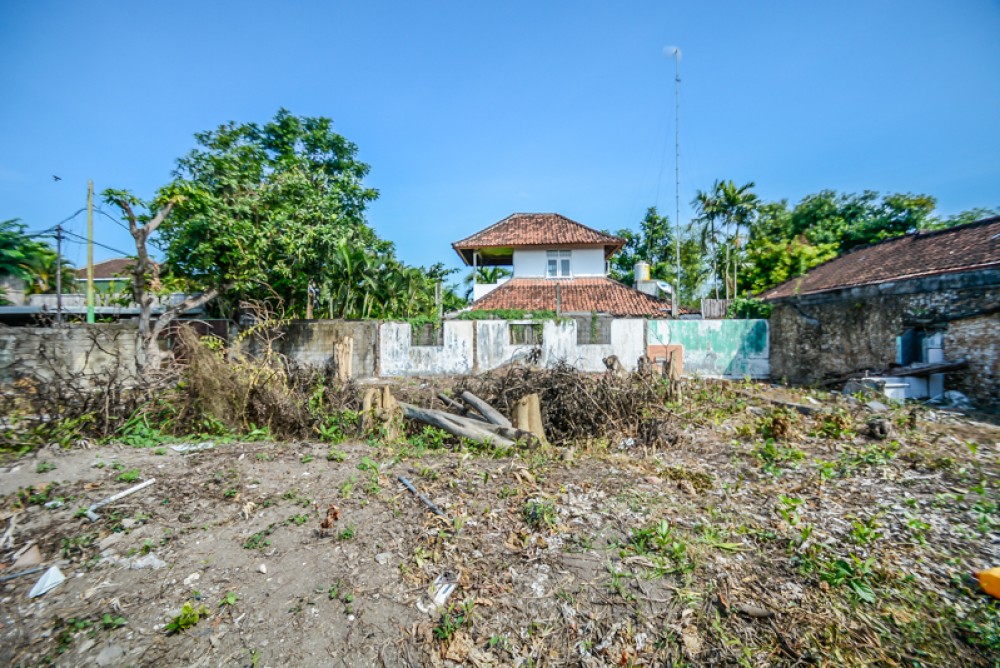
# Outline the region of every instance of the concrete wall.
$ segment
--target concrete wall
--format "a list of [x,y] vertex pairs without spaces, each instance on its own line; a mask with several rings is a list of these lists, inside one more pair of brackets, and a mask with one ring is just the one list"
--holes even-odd
[[42,381],[79,374],[85,376],[116,372],[124,376],[135,375],[135,357],[138,332],[135,325],[130,323],[110,324],[78,325],[56,328],[0,327],[0,383],[9,384],[21,378],[32,377]]
[[404,322],[387,322],[379,325],[379,374],[385,376],[458,375],[472,373],[474,363],[474,339],[475,323],[471,321],[444,321],[443,326],[443,346],[414,346],[411,342],[411,326]]
[[299,363],[307,366],[326,367],[334,363],[334,346],[351,340],[352,351],[350,372],[346,375],[353,378],[366,378],[375,376],[377,372],[378,356],[378,326],[376,321],[317,320],[312,321],[293,321],[288,325],[278,346],[280,352]]
[[0,304],[5,303],[18,306],[25,304],[26,292],[26,287],[23,279],[12,276],[0,277]]
[[645,352],[644,321],[640,319],[616,319],[611,324],[611,340],[609,344],[577,345],[577,323],[572,320],[542,320],[542,342],[540,346],[526,345],[517,345],[510,343],[510,324],[528,324],[532,321],[505,321],[493,320],[477,321],[477,371],[487,371],[502,366],[519,357],[524,358],[536,347],[541,349],[540,365],[547,366],[563,361],[583,371],[600,372],[606,369],[602,359],[611,355],[617,355],[623,365],[630,370],[635,370],[639,358]]
[[1000,315],[996,310],[1000,304],[1000,270],[994,269],[915,279],[774,301],[771,319],[772,335],[772,377],[798,383],[813,383],[828,378],[861,371],[887,369],[896,362],[897,338],[910,328],[940,329],[944,331],[943,356],[947,360],[967,359],[969,369],[946,374],[945,388],[963,391],[976,405],[996,408],[1000,403]]
[[769,329],[767,320],[650,320],[648,324],[648,345],[653,346],[679,345],[683,347],[683,362],[684,374],[712,377],[742,378],[748,376],[755,378],[767,378],[771,374]]
[[[605,262],[603,248],[597,248],[585,247],[583,248],[571,248],[570,269],[572,276],[605,276]],[[547,249],[515,249],[513,254],[514,272],[514,277],[518,278],[527,277],[545,277],[547,273]],[[568,250],[563,248],[554,250]]]

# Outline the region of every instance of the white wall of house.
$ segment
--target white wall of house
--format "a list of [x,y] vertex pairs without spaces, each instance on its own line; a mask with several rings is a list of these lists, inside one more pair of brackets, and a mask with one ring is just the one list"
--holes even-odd
[[[602,247],[571,248],[571,275],[575,277],[588,276],[605,276],[605,266],[604,251]],[[547,262],[547,249],[515,249],[513,253],[513,270],[515,278],[537,278],[546,276]]]
[[505,283],[510,280],[510,277],[504,277],[496,283],[492,283],[488,284],[484,283],[477,283],[473,285],[473,300],[477,300],[485,296]]

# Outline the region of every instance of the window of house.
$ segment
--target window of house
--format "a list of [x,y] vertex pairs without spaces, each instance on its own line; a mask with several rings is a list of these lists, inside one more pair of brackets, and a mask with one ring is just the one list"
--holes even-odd
[[576,323],[577,341],[577,345],[606,345],[611,343],[611,316],[592,313],[591,315],[579,316],[571,316]]
[[411,325],[411,346],[425,346],[438,347],[443,346],[443,325],[440,323],[429,323],[420,325]]
[[570,277],[570,263],[571,251],[566,250],[564,251],[547,251],[547,277],[553,278],[560,277]]
[[541,345],[542,339],[543,325],[539,323],[523,324],[517,324],[513,323],[508,325],[509,331],[509,343],[512,345]]

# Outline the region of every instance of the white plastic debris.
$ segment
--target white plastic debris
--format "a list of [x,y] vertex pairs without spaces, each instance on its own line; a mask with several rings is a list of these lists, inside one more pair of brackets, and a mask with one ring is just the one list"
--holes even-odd
[[213,448],[215,444],[207,441],[196,444],[183,444],[170,446],[172,450],[182,453],[194,452]]
[[150,569],[157,570],[167,566],[166,562],[157,557],[155,554],[150,553],[131,562],[129,567],[132,569]]
[[39,597],[50,591],[59,585],[66,579],[64,575],[57,566],[52,566],[41,577],[29,593],[29,598],[34,598]]

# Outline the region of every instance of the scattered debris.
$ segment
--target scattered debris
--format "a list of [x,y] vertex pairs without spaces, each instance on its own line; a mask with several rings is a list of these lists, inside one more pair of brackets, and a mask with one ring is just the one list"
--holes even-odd
[[324,531],[328,531],[332,529],[340,517],[340,509],[335,505],[331,503],[328,509],[326,517],[321,521],[321,529]]
[[885,440],[895,438],[896,432],[891,421],[884,418],[871,419],[867,424],[868,430],[870,437],[877,440]]
[[40,549],[37,544],[31,542],[25,546],[14,555],[15,560],[11,567],[15,569],[27,568],[41,564],[43,560]]
[[9,581],[24,576],[36,573],[45,570],[45,566],[40,566],[32,568],[0,577],[0,583]]
[[42,596],[56,587],[66,580],[65,576],[57,566],[51,566],[37,582],[28,594],[29,598],[36,598]]
[[1000,567],[995,567],[990,569],[973,573],[983,590],[995,598],[1000,598]]
[[397,478],[402,485],[419,499],[433,512],[440,517],[449,520],[448,516],[427,497],[416,489],[408,479],[400,475]]
[[207,441],[195,444],[179,444],[170,446],[173,451],[180,453],[188,453],[206,450],[214,448],[215,446],[214,442]]
[[154,484],[156,479],[152,478],[123,491],[113,495],[93,504],[86,510],[85,515],[92,523],[96,521],[101,517],[95,513],[99,509],[146,488]]

